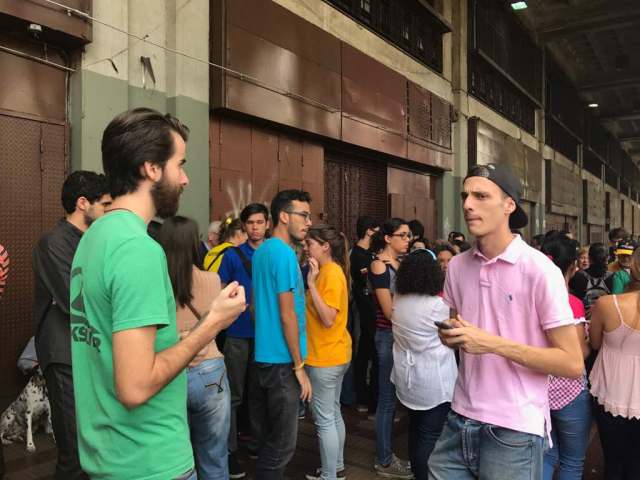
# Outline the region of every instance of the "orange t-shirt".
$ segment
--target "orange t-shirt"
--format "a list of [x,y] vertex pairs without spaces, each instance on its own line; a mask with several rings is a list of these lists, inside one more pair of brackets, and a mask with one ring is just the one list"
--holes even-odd
[[316,367],[328,367],[342,365],[350,361],[352,354],[352,342],[351,337],[347,329],[349,297],[346,278],[342,269],[337,263],[331,262],[322,266],[316,281],[317,290],[324,301],[328,306],[337,310],[336,318],[332,327],[326,328],[321,321],[314,305],[310,292],[306,293],[306,317],[308,354],[305,364]]

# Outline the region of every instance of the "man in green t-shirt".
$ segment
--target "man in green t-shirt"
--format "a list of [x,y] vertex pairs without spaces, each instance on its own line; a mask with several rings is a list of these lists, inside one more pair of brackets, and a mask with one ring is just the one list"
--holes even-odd
[[208,313],[184,340],[179,340],[176,325],[176,308],[163,249],[146,234],[147,225],[154,216],[165,218],[177,212],[180,194],[189,181],[183,168],[188,129],[175,118],[149,109],[140,108],[117,115],[107,127],[102,138],[103,166],[114,202],[110,211],[92,224],[80,241],[72,266],[70,295],[71,299],[72,360],[77,418],[80,461],[84,470],[94,479],[133,479],[156,480],[196,478],[187,420],[187,390],[185,368],[198,352],[211,342],[220,330],[227,327],[245,308],[244,290],[234,282],[224,289],[212,303]]
[[630,236],[618,242],[615,249],[616,261],[609,265],[609,271],[615,271],[613,277],[612,294],[620,294],[624,292],[631,279],[630,273],[633,253],[639,245]]

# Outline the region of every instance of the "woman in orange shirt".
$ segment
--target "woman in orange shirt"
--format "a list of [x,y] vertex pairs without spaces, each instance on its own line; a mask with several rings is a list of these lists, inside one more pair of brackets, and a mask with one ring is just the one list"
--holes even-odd
[[313,390],[311,409],[318,432],[321,462],[322,467],[306,475],[307,480],[335,480],[344,476],[344,457],[345,427],[340,408],[340,397],[343,378],[351,361],[352,349],[352,341],[347,329],[349,291],[348,278],[348,243],[343,233],[328,225],[319,225],[310,228],[306,241],[309,257],[308,289],[306,301],[306,311],[308,354],[305,364]]

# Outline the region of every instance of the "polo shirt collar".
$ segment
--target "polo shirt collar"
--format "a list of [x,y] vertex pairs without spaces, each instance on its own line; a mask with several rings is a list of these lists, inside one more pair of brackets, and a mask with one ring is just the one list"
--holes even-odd
[[514,234],[512,240],[504,251],[492,260],[487,259],[478,248],[476,244],[473,248],[473,255],[480,258],[485,261],[498,262],[496,261],[501,260],[511,264],[516,264],[526,245],[519,234]]

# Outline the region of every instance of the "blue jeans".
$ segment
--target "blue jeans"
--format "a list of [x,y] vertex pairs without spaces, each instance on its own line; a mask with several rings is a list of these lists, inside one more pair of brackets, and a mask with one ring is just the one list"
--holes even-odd
[[228,439],[230,424],[230,392],[225,368],[224,359],[221,357],[204,361],[197,366],[188,369],[188,395],[187,408],[192,447],[194,452],[197,476],[201,480],[227,480],[229,475],[228,468]]
[[543,472],[543,437],[532,434],[520,432],[469,419],[451,411],[448,416],[442,433],[429,460],[428,467],[430,480],[524,480],[541,479]]
[[312,385],[313,395],[310,406],[318,432],[321,463],[321,479],[326,480],[336,480],[336,472],[344,469],[345,425],[341,413],[340,399],[343,379],[350,363],[348,363],[333,367],[317,367],[307,366],[306,369]]
[[393,352],[392,352],[393,340],[392,329],[377,329],[375,336],[375,343],[378,360],[378,399],[376,413],[376,445],[377,463],[386,466],[391,462],[393,453],[392,443],[393,439],[393,427],[396,405],[396,396],[395,387],[390,379],[393,366]]
[[560,410],[551,410],[553,448],[546,451],[544,455],[544,480],[553,480],[554,468],[558,466],[556,480],[581,480],[586,452],[588,445],[588,441],[591,422],[591,401],[589,392],[585,389],[570,403]]

